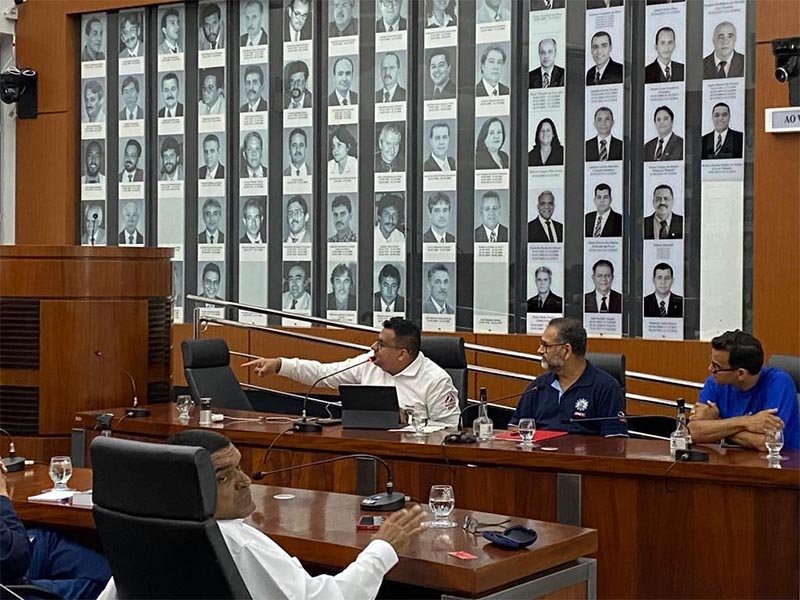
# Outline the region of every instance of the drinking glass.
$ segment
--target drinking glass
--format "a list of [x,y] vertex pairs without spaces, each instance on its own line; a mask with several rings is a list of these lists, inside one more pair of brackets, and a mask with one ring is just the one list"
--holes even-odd
[[772,461],[782,461],[788,458],[781,456],[780,452],[784,444],[784,440],[783,429],[779,428],[774,429],[769,429],[765,434],[765,445],[769,453],[764,457]]
[[51,458],[49,470],[49,475],[54,485],[53,491],[68,491],[67,483],[72,475],[72,465],[70,456],[56,456]]
[[422,438],[426,435],[424,430],[428,423],[428,415],[421,411],[412,412],[410,416],[412,424],[414,428],[414,432],[413,437]]
[[518,426],[518,431],[520,435],[522,448],[530,448],[534,446],[533,441],[536,429],[535,422],[533,418],[524,418],[519,421]]
[[179,395],[176,400],[176,405],[179,419],[183,420],[187,420],[191,417],[191,413],[194,406],[194,402],[190,395]]
[[454,509],[455,501],[452,485],[433,485],[430,490],[429,499],[429,505],[433,514],[433,520],[429,526],[433,528],[447,528],[456,527],[455,523],[448,519]]

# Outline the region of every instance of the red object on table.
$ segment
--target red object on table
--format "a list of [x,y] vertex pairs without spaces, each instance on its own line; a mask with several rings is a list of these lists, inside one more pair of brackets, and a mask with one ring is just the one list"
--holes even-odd
[[[568,432],[551,430],[536,430],[533,441],[535,442],[539,442],[567,435]],[[519,441],[520,437],[519,433],[515,431],[504,431],[494,435],[494,439],[512,441]]]

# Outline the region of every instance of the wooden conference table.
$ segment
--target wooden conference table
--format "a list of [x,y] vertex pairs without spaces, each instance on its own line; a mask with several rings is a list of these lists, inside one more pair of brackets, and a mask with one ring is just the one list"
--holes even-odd
[[[515,551],[502,549],[491,544],[481,536],[469,533],[461,527],[424,531],[402,555],[402,560],[386,575],[390,581],[437,589],[447,598],[476,598],[501,591],[505,597],[595,598],[595,560],[583,558],[597,550],[597,532],[590,529],[516,518],[509,524],[521,524],[537,531],[538,539],[531,548]],[[257,485],[252,488],[256,511],[248,518],[249,522],[307,565],[329,570],[340,570],[347,566],[370,541],[373,532],[357,531],[355,525],[361,513],[358,496],[281,487]],[[66,527],[83,531],[95,528],[91,510],[57,503],[32,502],[26,499],[52,486],[45,466],[37,465],[8,476],[10,497],[19,517],[27,524]],[[505,520],[503,516],[456,509],[451,518],[459,524],[470,513],[482,523],[495,523]],[[69,482],[70,487],[81,490],[90,489],[92,485],[91,469],[76,468]],[[477,557],[472,560],[455,559],[449,552],[466,551]],[[294,498],[276,499],[277,494],[291,494]]]
[[[588,527],[598,530],[598,596],[605,598],[797,598],[800,594],[800,453],[784,452],[789,458],[778,469],[770,468],[757,452],[706,445],[711,457],[706,463],[673,463],[666,441],[568,435],[545,442],[554,451],[524,450],[509,440],[477,445],[444,445],[441,431],[419,440],[406,433],[328,428],[321,433],[288,433],[276,437],[291,424],[226,420],[213,426],[232,440],[243,453],[243,468],[251,471],[281,468],[352,453],[373,453],[391,463],[395,489],[424,501],[432,484],[453,483],[457,507]],[[264,483],[298,488],[353,493],[371,468],[380,486],[385,477],[374,462],[344,460],[266,477]],[[198,426],[196,413],[189,424],[179,422],[171,405],[154,405],[151,417],[140,419],[122,418],[123,409],[112,410],[114,436],[161,442],[173,432]],[[96,436],[94,411],[75,414],[74,443]],[[225,415],[247,419],[265,415],[261,413],[224,410]]]

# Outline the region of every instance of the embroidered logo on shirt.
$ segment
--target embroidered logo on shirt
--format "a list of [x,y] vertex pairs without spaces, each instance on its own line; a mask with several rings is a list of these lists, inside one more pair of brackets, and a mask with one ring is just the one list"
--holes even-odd
[[585,398],[581,398],[576,401],[575,406],[575,410],[578,411],[584,412],[588,409],[589,405],[589,401]]
[[454,409],[457,405],[457,398],[451,391],[444,399],[444,404],[446,409],[450,410]]

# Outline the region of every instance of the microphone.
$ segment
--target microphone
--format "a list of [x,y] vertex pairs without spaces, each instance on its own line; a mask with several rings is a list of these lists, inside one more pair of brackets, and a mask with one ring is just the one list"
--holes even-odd
[[[481,406],[481,402],[469,405],[459,413],[458,432],[446,435],[444,441],[449,444],[469,444],[476,443],[477,440],[474,434],[463,431],[463,416],[468,410]],[[526,390],[520,393],[514,393],[494,399],[494,402],[524,395],[528,391],[526,387]],[[534,386],[531,391],[538,390],[538,386]]]
[[394,491],[391,467],[386,461],[372,454],[356,453],[302,464],[269,471],[256,471],[250,476],[254,480],[260,480],[269,475],[277,474],[308,467],[334,462],[341,460],[363,458],[374,460],[382,464],[387,472],[386,492],[374,494],[365,498],[361,502],[361,509],[377,511],[393,511],[400,510],[404,506],[406,497],[403,493]]
[[307,416],[307,404],[311,391],[320,383],[324,380],[356,367],[373,362],[375,355],[370,355],[366,360],[353,364],[332,373],[323,376],[314,381],[307,391],[304,398],[301,419],[294,422],[293,429],[298,432],[321,432],[323,428],[319,423],[308,421]]
[[135,381],[131,373],[117,362],[107,357],[100,351],[97,350],[94,353],[96,356],[109,361],[116,365],[129,379],[131,384],[133,395],[133,402],[131,407],[125,409],[125,416],[133,418],[149,417],[151,413],[149,409],[138,407],[138,399],[136,389]]
[[94,246],[95,244],[95,239],[97,226],[97,222],[99,218],[99,214],[95,211],[92,215],[92,228],[90,238],[91,245]]
[[9,457],[5,458],[2,458],[2,462],[8,473],[23,471],[25,466],[25,458],[16,456],[15,448],[13,439],[5,429],[0,428],[0,431],[8,437],[9,441]]

